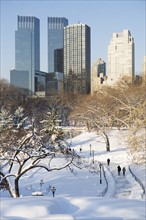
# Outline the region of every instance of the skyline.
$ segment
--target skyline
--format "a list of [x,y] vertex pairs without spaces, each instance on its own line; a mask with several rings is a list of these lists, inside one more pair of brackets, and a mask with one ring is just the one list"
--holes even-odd
[[37,17],[40,21],[40,70],[46,72],[48,71],[47,54],[47,17],[64,17],[68,19],[69,25],[78,23],[79,22],[86,24],[91,28],[91,68],[98,58],[102,59],[107,63],[107,52],[108,46],[112,38],[112,34],[116,32],[116,33],[121,32],[125,29],[128,29],[130,31],[135,43],[135,74],[141,73],[142,69],[142,64],[144,55],[146,55],[146,50],[145,41],[146,37],[145,32],[145,20],[146,14],[145,10],[146,2],[145,0],[127,1],[77,1],[64,1],[60,0],[56,1],[38,1],[40,0],[33,1],[23,0],[18,1],[0,0],[1,8],[0,6],[1,16],[1,22],[0,26],[1,30],[1,61],[0,78],[4,78],[9,80],[10,74],[10,70],[15,69],[15,32],[17,29],[17,16],[33,16]]

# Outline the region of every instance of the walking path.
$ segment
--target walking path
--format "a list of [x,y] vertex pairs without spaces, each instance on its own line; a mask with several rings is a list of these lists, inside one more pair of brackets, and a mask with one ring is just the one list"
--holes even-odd
[[104,195],[107,197],[123,198],[134,199],[142,199],[142,195],[143,191],[142,188],[138,182],[136,181],[135,180],[129,170],[127,166],[126,170],[126,174],[124,177],[122,173],[121,172],[120,177],[117,172],[117,168],[116,164],[110,164],[110,166],[108,166],[104,165],[105,169],[105,172],[108,184],[108,189],[106,194]]

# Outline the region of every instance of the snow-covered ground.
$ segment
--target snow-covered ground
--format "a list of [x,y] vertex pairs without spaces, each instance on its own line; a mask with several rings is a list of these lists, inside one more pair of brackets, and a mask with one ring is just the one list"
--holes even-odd
[[[68,169],[48,173],[41,169],[30,172],[21,179],[21,198],[10,198],[6,191],[1,192],[1,219],[9,219],[13,220],[30,219],[65,220],[142,220],[146,219],[146,200],[145,193],[146,169],[145,165],[141,166],[132,163],[127,148],[125,140],[127,131],[123,130],[122,131],[114,130],[109,132],[109,136],[111,147],[111,151],[107,153],[104,141],[101,136],[97,136],[94,132],[89,133],[85,131],[71,140],[72,143],[71,148],[82,157],[78,160],[78,165],[83,169],[74,168],[73,173]],[[117,166],[119,165],[126,168],[126,174],[124,177],[121,171],[120,177],[117,172]],[[53,186],[56,188],[55,197],[53,197],[49,187]],[[62,159],[60,157],[56,157],[54,161],[55,165],[59,165]],[[38,192],[43,194],[43,196],[33,196]],[[110,158],[110,165],[107,167],[107,158]],[[99,165],[101,162],[101,173]],[[41,185],[41,179],[44,183]],[[80,152],[80,147],[83,150]]]

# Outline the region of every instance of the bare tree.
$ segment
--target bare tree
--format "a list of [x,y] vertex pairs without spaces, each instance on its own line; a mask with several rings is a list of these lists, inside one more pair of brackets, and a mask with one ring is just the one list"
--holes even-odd
[[[19,181],[22,176],[26,174],[29,170],[41,168],[46,170],[49,172],[55,170],[60,170],[70,166],[72,163],[75,156],[72,152],[66,156],[65,154],[66,144],[62,142],[61,149],[64,149],[64,151],[60,149],[59,145],[55,143],[56,138],[52,143],[55,147],[50,146],[50,142],[44,142],[42,135],[39,129],[35,128],[35,121],[23,116],[21,111],[17,112],[17,117],[13,117],[11,116],[6,118],[5,127],[1,126],[1,130],[0,134],[5,137],[9,137],[7,140],[3,138],[3,143],[1,140],[1,156],[0,161],[1,169],[0,167],[1,184],[5,181],[8,189],[12,197],[20,197],[20,192]],[[61,154],[64,155],[64,161],[61,166],[57,167],[52,166],[52,160],[58,156],[59,158]],[[6,119],[11,117],[11,123]],[[49,159],[46,165],[45,158]],[[27,124],[25,123],[27,120]],[[58,138],[60,137],[55,137]]]
[[0,108],[3,107],[4,107],[8,110],[12,110],[12,111],[18,107],[19,106],[23,104],[21,103],[24,103],[26,96],[25,92],[21,89],[15,87],[9,84],[8,81],[7,81],[3,79],[4,80],[0,80]]
[[128,139],[129,148],[132,156],[135,162],[140,162],[138,163],[144,162],[146,161],[145,152],[144,154],[145,142],[145,138],[144,131],[145,133],[146,116],[145,107],[146,109],[145,92],[145,88],[143,84],[130,84],[124,83],[123,80],[121,84],[119,83],[117,87],[111,89],[109,88],[103,92],[109,97],[110,100],[112,97],[113,103],[111,103],[114,107],[112,112],[111,113],[111,120],[119,129],[125,127],[128,131],[129,132]]
[[97,134],[99,134],[104,138],[106,146],[106,150],[109,151],[110,151],[110,142],[108,137],[107,132],[111,126],[110,115],[110,110],[108,107],[108,103],[106,98],[104,97],[98,96],[97,94],[91,97],[89,96],[84,96],[84,97],[80,103],[71,116],[71,118],[75,118],[78,122],[79,123],[85,126],[86,126],[89,131],[92,129],[96,130]]

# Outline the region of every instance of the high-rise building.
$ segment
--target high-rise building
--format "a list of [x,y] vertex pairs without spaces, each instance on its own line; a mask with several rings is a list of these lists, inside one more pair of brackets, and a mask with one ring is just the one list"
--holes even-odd
[[48,17],[48,25],[47,23],[48,31],[48,72],[54,72],[54,53],[56,49],[63,49],[63,44],[64,38],[63,40],[64,34],[64,26],[65,28],[68,24],[68,20],[66,18],[62,17]]
[[95,92],[100,88],[98,87],[102,85],[105,83],[103,82],[107,80],[106,73],[106,63],[100,58],[92,65],[91,78],[91,94],[97,93]]
[[71,92],[76,93],[86,94],[90,93],[90,27],[85,24],[77,23],[79,24],[76,24],[70,25],[64,28],[64,89]]
[[129,30],[123,30],[123,32],[117,33],[113,33],[113,34],[112,38],[108,47],[108,84],[110,84],[114,83],[118,80],[123,77],[128,77],[126,78],[133,82],[135,71],[135,58],[134,44],[134,40]]
[[99,58],[94,65],[95,73],[98,78],[102,72],[103,76],[107,75],[106,74],[106,63],[100,58]]
[[63,73],[61,72],[51,72],[53,73],[48,73],[46,76],[46,96],[52,96],[57,95],[63,93]]
[[35,91],[35,71],[39,71],[40,69],[40,22],[38,18],[29,16],[18,16],[17,19],[17,29],[15,32],[15,69],[10,71],[10,80],[11,84],[12,84],[19,87],[27,89],[33,94]]
[[63,70],[64,66],[63,53],[63,48],[61,49],[55,49],[54,52],[54,72],[62,72],[63,74],[64,68]]

